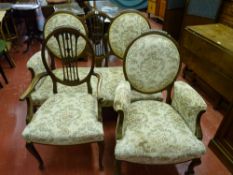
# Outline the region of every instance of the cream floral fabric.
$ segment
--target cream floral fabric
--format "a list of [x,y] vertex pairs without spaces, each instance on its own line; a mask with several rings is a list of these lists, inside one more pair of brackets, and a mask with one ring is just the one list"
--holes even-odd
[[126,58],[125,68],[127,76],[132,86],[136,89],[140,90],[144,92],[155,92],[160,90],[164,88],[174,81],[179,68],[180,60],[180,56],[176,46],[170,39],[164,36],[159,34],[152,33],[142,37],[134,42],[131,46],[126,54],[125,60]]
[[123,138],[116,141],[115,154],[116,159],[121,160],[138,163],[149,164],[171,164],[178,163],[199,157],[205,153],[205,147],[203,143],[195,137],[183,119],[172,107],[165,103],[156,101],[147,100],[143,101],[138,101],[133,103],[129,106],[125,112],[125,117],[123,125]]
[[[43,72],[46,72],[46,70],[43,64],[41,56],[41,51],[39,51],[37,52],[30,57],[27,63],[27,68],[29,68],[33,70],[35,74],[36,75]],[[46,51],[46,58],[48,57],[48,53]]]
[[133,12],[129,12],[120,15],[113,20],[109,30],[109,43],[111,47],[114,54],[120,58],[123,58],[126,49],[129,44],[137,37],[143,33],[148,31],[150,30],[150,26],[148,22],[144,17],[137,13]]
[[[103,99],[102,103],[101,104],[106,107],[113,106],[113,104],[114,98],[116,94],[115,93],[117,87],[122,80],[126,80],[125,79],[123,72],[123,68],[121,67],[106,67],[104,68],[95,68],[95,71],[101,75],[102,79],[99,91],[99,97]],[[149,95],[140,93],[135,91],[131,91],[131,101],[145,99],[152,99],[161,101],[163,99],[162,97],[162,93],[157,93],[151,94]]]
[[[44,30],[44,36],[45,38],[55,29],[59,27],[64,27],[66,26],[74,28],[78,30],[85,35],[87,33],[83,23],[80,19],[73,15],[63,12],[65,13],[58,13],[50,18],[48,20],[45,25]],[[53,54],[59,58],[61,58],[60,52],[59,50],[59,46],[55,38],[53,36],[48,42],[47,46]],[[86,45],[86,43],[81,37],[78,41],[79,45],[78,49],[77,54],[78,55],[83,51]]]
[[[117,87],[120,82],[121,81],[125,79],[124,76],[123,72],[122,67],[108,67],[104,68],[95,68],[95,72],[101,75],[102,80],[101,81],[100,87],[98,90],[99,92],[98,97],[103,99],[101,105],[105,107],[113,106],[114,97],[115,95],[115,91]],[[45,78],[43,79],[45,79],[42,85],[40,85],[40,88],[35,91],[31,94],[32,96],[33,103],[36,105],[40,105],[53,94],[53,92],[52,87],[53,87],[51,78],[49,76]],[[151,95],[143,94],[138,92],[132,91],[131,94],[131,100],[145,99],[149,99],[162,100],[162,94],[160,93],[156,93]],[[76,92],[85,92],[87,91],[86,84],[85,84],[78,86],[71,87],[63,85],[62,85],[58,83],[58,92],[67,92],[71,91]],[[91,80],[93,94],[96,95],[97,87],[97,79],[93,76]],[[83,68],[79,68],[80,74],[81,77],[86,74],[89,69],[88,67],[81,67]],[[62,70],[58,69],[57,68],[56,73],[58,76],[62,77]]]
[[[41,84],[40,84],[39,88],[37,87],[35,91],[31,93],[32,100],[34,105],[38,105],[39,106],[46,101],[49,97],[53,96],[53,85],[50,76],[48,76],[42,79],[43,83]],[[81,93],[87,92],[87,87],[86,83],[82,84],[78,86],[68,86],[57,83],[58,89],[58,93],[67,93],[72,92],[74,93],[79,92],[83,92]],[[91,82],[93,92],[93,96],[94,94],[96,97],[97,83],[97,79],[94,75],[93,77],[92,75]],[[83,78],[89,72],[89,68],[87,67],[83,67],[79,68],[79,74],[80,78]],[[63,77],[63,74],[62,69],[57,69],[54,71],[55,75],[56,75],[61,78]]]
[[121,111],[125,111],[130,104],[131,102],[131,93],[130,84],[126,81],[121,81],[117,87],[115,92],[114,105],[115,106],[113,106],[116,111],[123,110]]
[[174,85],[174,95],[172,99],[172,106],[173,106],[175,110],[177,110],[191,130],[195,135],[196,131],[197,117],[200,111],[205,111],[207,108],[207,106],[205,102],[201,96],[190,86],[186,83],[181,81],[177,81]]
[[98,141],[102,141],[104,138],[103,127],[101,122],[97,120],[98,111],[97,102],[96,98],[90,94],[84,93],[74,93],[61,93],[51,96],[38,110],[33,117],[32,121],[27,125],[23,132],[23,136],[27,142],[32,142],[45,144],[62,145],[70,145]]

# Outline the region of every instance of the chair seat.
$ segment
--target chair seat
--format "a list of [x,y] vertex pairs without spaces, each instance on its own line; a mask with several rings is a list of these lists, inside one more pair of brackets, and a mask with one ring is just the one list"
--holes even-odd
[[205,151],[205,147],[201,141],[197,139],[195,135],[191,131],[182,118],[172,107],[165,103],[156,101],[146,100],[148,101],[138,101],[131,104],[130,105],[125,112],[125,116],[124,123],[123,127],[124,135],[122,139],[118,140],[115,149],[115,153],[116,159],[121,160],[138,163],[147,164],[171,164],[183,162],[195,158],[199,158]]
[[[122,67],[108,67],[104,68],[103,67],[99,68],[95,68],[95,72],[100,74],[102,78],[101,82],[101,86],[99,90],[99,98],[103,99],[101,105],[105,107],[109,107],[113,105],[115,90],[121,80],[124,80],[124,76],[123,72]],[[49,76],[45,78],[44,78],[38,86],[36,86],[36,90],[31,94],[32,96],[33,104],[40,106],[42,104],[43,104],[46,99],[53,95],[52,87],[53,87],[51,78]],[[148,94],[144,94],[134,91],[132,91],[132,100],[147,99],[153,99],[161,101],[162,99],[162,93]],[[58,92],[70,92],[68,91],[77,92],[86,92],[87,90],[86,86],[85,84],[78,86],[71,87],[59,84],[58,85]],[[96,96],[97,82],[97,78],[93,77],[91,81],[94,96],[95,94]],[[85,75],[89,68],[83,67],[79,68],[80,74],[80,76]],[[57,75],[62,76],[63,74],[61,69],[58,69],[54,71]]]
[[23,132],[23,136],[27,142],[32,142],[37,143],[57,145],[70,145],[100,141],[104,140],[103,133],[103,127],[101,122],[97,120],[98,110],[97,99],[93,96],[89,94],[85,93],[74,93],[59,93],[52,96],[40,107],[33,117],[32,121],[27,125]]

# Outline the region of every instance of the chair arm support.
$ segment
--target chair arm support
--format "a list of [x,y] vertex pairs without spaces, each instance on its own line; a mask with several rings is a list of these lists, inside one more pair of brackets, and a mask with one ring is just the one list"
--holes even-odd
[[29,86],[26,90],[20,97],[20,101],[21,101],[25,100],[29,95],[30,97],[30,95],[33,91],[35,87],[39,81],[39,80],[48,75],[48,73],[46,72],[42,72],[44,73],[40,73],[35,76],[32,80]]
[[99,90],[101,85],[102,75],[98,73],[94,72],[93,74],[97,79],[97,83],[96,94],[98,101],[98,116],[97,120],[102,122],[102,109],[101,105],[102,101],[102,98],[99,98]]
[[126,80],[125,82],[124,80],[120,82],[116,89],[115,94],[114,102],[113,106],[116,111],[124,111],[128,108],[127,107],[131,102],[131,90],[130,85]]
[[207,105],[201,96],[190,86],[186,83],[181,81],[177,81],[174,85],[174,94],[172,98],[172,107],[178,112],[189,127],[192,132],[200,139],[201,139],[202,135],[200,127],[200,119],[202,114],[206,111],[207,107]]

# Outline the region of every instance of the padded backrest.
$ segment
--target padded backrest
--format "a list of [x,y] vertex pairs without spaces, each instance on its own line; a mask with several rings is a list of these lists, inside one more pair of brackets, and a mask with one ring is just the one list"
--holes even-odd
[[180,65],[180,56],[175,41],[170,36],[163,32],[157,31],[150,31],[140,36],[131,43],[126,52],[124,58],[124,73],[126,78],[134,89],[140,92],[147,93],[153,93],[158,92],[163,90],[173,83],[177,75]]
[[222,0],[189,0],[187,10],[187,14],[196,16],[205,17],[211,19],[216,19],[218,13]]
[[137,37],[143,33],[149,31],[150,29],[150,25],[147,19],[141,14],[137,11],[136,10],[132,10],[130,11],[125,11],[115,17],[110,26],[109,31],[109,44],[113,54],[122,59],[123,59],[124,54],[126,49],[131,42]]
[[[78,30],[85,35],[87,34],[87,33],[85,25],[81,19],[73,14],[74,13],[66,12],[58,12],[56,13],[55,13],[51,16],[48,19],[45,24],[44,29],[44,38],[45,38],[55,29],[59,27],[64,27],[64,26],[68,27],[72,27]],[[47,43],[49,51],[55,56],[59,58],[61,57],[59,50],[57,47],[59,45],[53,44],[55,42],[54,38],[51,38],[49,42],[50,43]],[[83,49],[80,48],[80,53],[85,47],[85,45]]]

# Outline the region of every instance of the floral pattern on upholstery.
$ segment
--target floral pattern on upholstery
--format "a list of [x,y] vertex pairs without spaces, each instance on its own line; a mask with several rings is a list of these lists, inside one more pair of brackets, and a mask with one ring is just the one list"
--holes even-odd
[[174,95],[172,99],[172,105],[177,112],[181,115],[186,123],[189,127],[191,131],[195,134],[196,132],[196,127],[198,114],[202,111],[204,111],[207,109],[207,105],[201,96],[190,86],[186,83],[181,81],[177,81],[174,85]]
[[[121,67],[109,67],[103,68],[95,68],[95,71],[100,74],[103,80],[102,80],[99,91],[99,98],[101,98],[103,99],[101,103],[102,106],[106,107],[113,106],[114,96],[115,98],[115,92],[118,85],[122,80],[126,80],[125,79],[123,72],[123,68]],[[131,99],[132,101],[146,99],[152,99],[161,101],[163,99],[162,97],[162,93],[147,94],[143,94],[132,90],[131,95]]]
[[109,29],[109,43],[114,54],[120,58],[123,58],[126,49],[131,42],[137,37],[141,35],[141,34],[150,30],[150,26],[147,20],[143,16],[138,13],[132,12],[129,12],[121,14],[114,19]]
[[33,117],[32,121],[27,125],[23,132],[23,136],[27,142],[32,142],[37,143],[59,145],[69,145],[100,141],[104,139],[103,127],[101,122],[97,120],[98,110],[98,105],[96,97],[86,93],[75,93],[71,92],[69,93],[59,93],[52,96],[40,107]]
[[[43,104],[46,100],[54,94],[53,91],[53,87],[52,80],[50,76],[46,76],[48,77],[42,78],[43,82],[38,89],[37,87],[36,89],[33,93],[32,91],[31,97],[34,105],[38,105],[39,106]],[[79,92],[84,93],[86,92],[87,94],[87,87],[86,83],[82,84],[78,86],[68,86],[58,83],[57,82],[58,89],[58,93],[67,93],[71,92],[75,93]],[[97,85],[97,78],[93,76],[92,77],[91,82],[93,93],[93,95],[96,95]],[[89,68],[87,67],[81,67],[83,68],[79,68],[79,75],[82,79],[89,71]],[[63,76],[63,74],[62,69],[57,69],[55,70],[54,71],[55,75],[62,78]]]
[[116,159],[121,160],[138,163],[149,164],[170,164],[183,162],[195,158],[199,158],[205,151],[205,147],[203,143],[195,137],[183,119],[172,107],[165,103],[156,101],[148,100],[143,101],[138,101],[131,104],[124,113],[125,114],[123,126],[123,138],[116,141],[115,154]]
[[[67,26],[72,27],[80,31],[81,32],[85,35],[87,33],[83,23],[79,18],[74,15],[67,13],[63,12],[63,13],[60,12],[50,17],[47,21],[44,28],[44,37],[46,38],[55,28]],[[61,58],[60,52],[59,50],[59,46],[55,38],[54,37],[49,40],[47,45],[50,50],[56,57]],[[80,38],[78,41],[78,42],[80,46],[78,48],[77,55],[78,55],[85,49],[86,43],[84,40],[85,39]]]
[[128,105],[130,105],[131,101],[131,93],[130,84],[126,81],[121,81],[117,87],[115,93],[114,104],[113,108],[114,106],[115,111],[123,110],[121,111],[123,111],[127,109]]
[[150,33],[137,39],[131,46],[127,52],[125,56],[125,72],[127,77],[130,82],[131,86],[140,91],[151,93],[152,92],[160,91],[173,82],[176,77],[177,73],[179,69],[180,61],[180,56],[177,48],[173,41],[167,37],[158,33]]
[[[101,75],[101,82],[100,87],[98,90],[99,92],[98,97],[103,99],[101,103],[102,106],[105,107],[113,106],[114,97],[115,95],[115,91],[120,81],[125,80],[123,72],[122,67],[102,67],[100,68],[95,68],[95,72]],[[35,105],[40,105],[47,99],[51,96],[53,95],[53,88],[52,81],[49,75],[45,78],[44,79],[43,77],[44,81],[42,85],[41,84],[39,90],[38,88],[31,94],[34,106]],[[131,95],[132,93],[131,99],[132,101],[142,99],[153,99],[161,101],[162,99],[162,95],[161,93],[149,94],[143,94],[132,90]],[[83,84],[79,86],[76,86],[72,87],[63,85],[58,83],[58,92],[68,92],[72,90],[74,92],[87,92],[86,84]],[[97,85],[97,81],[96,77],[92,76],[94,77],[91,80],[93,94],[96,95]],[[79,68],[80,74],[80,76],[85,75],[88,71],[89,70],[85,67],[81,67],[83,68]],[[55,74],[59,74],[58,76],[62,77],[62,71],[61,69],[57,69]]]
[[[34,53],[29,59],[27,63],[27,67],[29,70],[29,68],[33,70],[35,74],[36,75],[43,72],[46,72],[46,70],[42,61],[41,55],[41,51],[37,51],[39,52]],[[48,57],[48,53],[46,53],[46,57]]]

